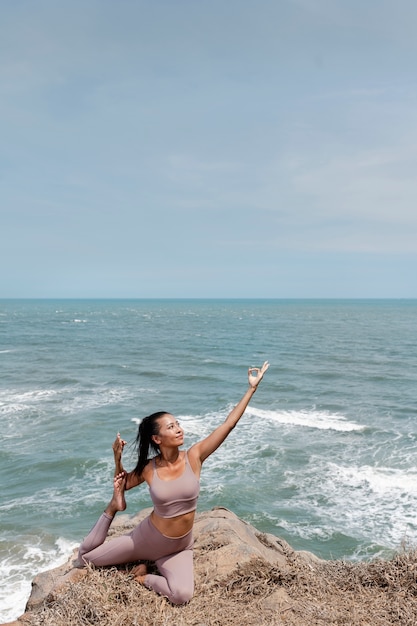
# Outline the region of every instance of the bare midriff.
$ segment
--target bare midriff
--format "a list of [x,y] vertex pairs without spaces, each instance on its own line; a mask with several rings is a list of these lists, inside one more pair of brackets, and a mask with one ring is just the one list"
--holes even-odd
[[171,518],[163,518],[159,516],[153,511],[150,516],[153,524],[161,534],[171,538],[177,538],[182,537],[192,530],[195,516],[195,510],[188,513]]

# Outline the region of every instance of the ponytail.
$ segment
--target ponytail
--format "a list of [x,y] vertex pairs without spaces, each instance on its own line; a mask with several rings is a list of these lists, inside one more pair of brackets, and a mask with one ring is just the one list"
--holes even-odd
[[159,428],[158,419],[167,413],[163,411],[160,412],[156,412],[146,417],[140,422],[136,439],[136,443],[138,455],[138,460],[136,466],[133,471],[136,475],[140,477],[148,461],[149,447],[157,454],[160,452],[159,445],[151,438],[159,433]]

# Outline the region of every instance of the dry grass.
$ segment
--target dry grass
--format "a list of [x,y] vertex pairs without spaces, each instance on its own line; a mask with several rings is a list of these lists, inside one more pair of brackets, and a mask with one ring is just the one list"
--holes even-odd
[[289,567],[284,571],[258,560],[233,572],[226,580],[214,579],[204,568],[204,552],[195,551],[196,589],[194,598],[185,606],[177,607],[133,581],[127,569],[89,569],[80,581],[66,586],[56,597],[50,597],[39,607],[27,616],[29,626],[226,626],[272,626],[284,624],[290,626],[360,626],[415,626],[417,618],[417,549],[399,554],[389,561],[376,561],[369,563],[351,563],[336,561],[309,564],[295,553],[290,559]]

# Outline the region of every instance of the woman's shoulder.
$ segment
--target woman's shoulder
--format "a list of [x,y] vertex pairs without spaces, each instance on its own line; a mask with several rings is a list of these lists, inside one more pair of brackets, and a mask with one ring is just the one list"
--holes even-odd
[[196,451],[195,444],[189,448],[190,449],[185,450],[185,457],[187,461],[195,475],[199,478],[201,469],[201,464],[199,461],[198,452]]
[[145,466],[142,471],[141,475],[143,479],[144,480],[148,482],[148,479],[152,474],[154,470],[155,466],[155,461],[156,457],[149,458]]
[[152,471],[155,469],[158,457],[159,456],[156,456],[149,458],[145,466],[144,471]]

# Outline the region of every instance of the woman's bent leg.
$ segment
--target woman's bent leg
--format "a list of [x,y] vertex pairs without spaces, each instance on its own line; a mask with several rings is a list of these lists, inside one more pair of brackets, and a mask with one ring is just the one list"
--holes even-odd
[[98,546],[102,545],[106,539],[109,528],[113,518],[105,513],[103,513],[98,520],[95,525],[79,547],[78,557],[79,563],[86,562],[83,558],[84,555]]
[[[99,565],[105,565],[118,564],[127,561],[117,561],[101,562],[102,559],[107,560],[115,555],[115,547],[109,548],[104,544],[110,525],[114,518],[114,515],[119,511],[125,510],[126,504],[124,495],[126,482],[126,473],[123,472],[115,476],[113,483],[113,496],[106,509],[79,548],[78,558],[79,564],[90,562]],[[91,558],[94,551],[94,558],[101,559],[99,563]],[[124,551],[120,547],[120,554]]]
[[183,604],[191,600],[194,590],[193,553],[192,546],[176,554],[161,558],[156,561],[156,564],[161,576],[148,574],[145,579],[145,586],[166,597],[174,604]]
[[122,535],[105,542],[88,552],[83,554],[82,558],[84,562],[92,564],[96,566],[106,566],[123,564],[135,561],[142,558],[138,552],[132,539],[131,535]]
[[[155,560],[155,553],[159,548],[149,531],[153,527],[148,516],[128,534],[113,538],[108,541],[104,542],[108,531],[105,532],[105,521],[101,522],[101,517],[97,524],[99,528],[94,527],[90,534],[83,543],[81,547],[84,551],[82,555],[83,562],[88,562],[98,566],[118,565],[141,560]],[[103,539],[94,544],[95,537]],[[85,552],[85,547],[89,547],[89,551]],[[108,521],[107,526],[107,531],[110,524]]]
[[104,513],[100,518],[80,547],[79,554],[80,561],[98,566],[117,565],[141,560],[154,561],[161,575],[147,574],[144,579],[143,584],[161,595],[167,597],[173,604],[183,604],[191,599],[194,589],[193,556],[193,538],[192,531],[182,538],[170,538],[161,534],[152,523],[150,517],[145,518],[131,533],[105,541],[112,518]]
[[[154,561],[161,575],[147,574],[142,582],[145,586],[166,597],[174,604],[182,604],[190,600],[193,594],[194,588],[193,557],[193,535],[191,531],[181,538],[169,538],[159,532],[152,523],[151,519],[147,518],[141,525],[141,540],[145,539],[145,544],[151,548],[148,556],[143,556],[142,559]],[[137,533],[137,528],[132,533],[135,540]]]

